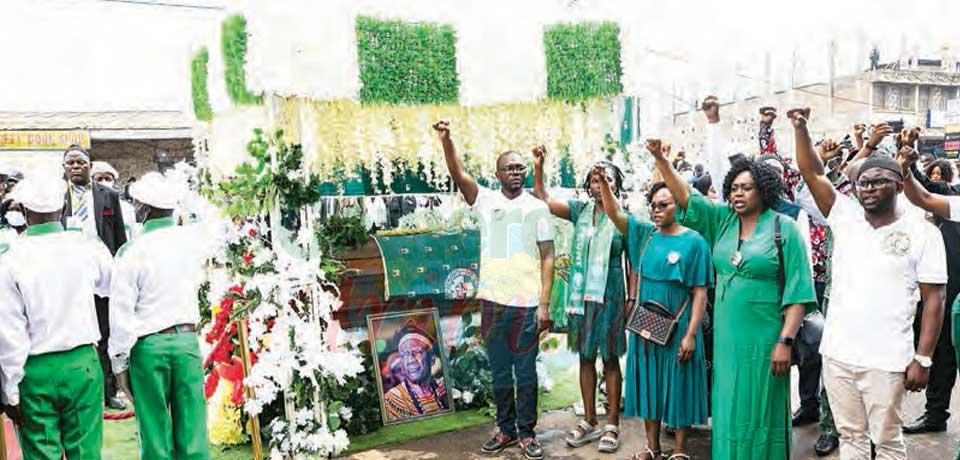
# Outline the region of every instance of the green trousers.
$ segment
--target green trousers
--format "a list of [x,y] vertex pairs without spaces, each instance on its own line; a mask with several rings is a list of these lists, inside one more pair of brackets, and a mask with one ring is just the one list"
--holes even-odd
[[140,338],[131,351],[130,364],[130,383],[133,395],[140,442],[140,460],[207,460],[211,457],[208,442],[202,361],[196,333],[186,333],[156,334]]
[[50,353],[29,357],[25,363],[23,379],[19,386],[21,407],[25,421],[18,434],[24,460],[59,460],[65,458],[72,460],[100,460],[103,435],[103,375],[97,352],[91,344],[63,352]]

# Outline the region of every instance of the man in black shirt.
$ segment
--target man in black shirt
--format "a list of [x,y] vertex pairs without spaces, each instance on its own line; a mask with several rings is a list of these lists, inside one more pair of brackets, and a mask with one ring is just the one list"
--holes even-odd
[[[940,336],[935,349],[929,382],[926,392],[926,400],[925,413],[915,421],[903,427],[903,433],[910,434],[945,431],[949,414],[948,409],[950,405],[951,393],[957,377],[957,361],[951,335],[951,316],[950,309],[946,307]],[[943,237],[947,258],[948,281],[946,288],[945,306],[952,305],[960,290],[960,223],[951,221],[934,214],[934,223],[939,229]],[[922,173],[915,162],[911,165],[911,171],[921,185],[929,192],[947,196],[960,195],[960,186],[930,180],[926,175]],[[922,312],[919,308],[915,323],[915,331],[918,331],[922,320]]]

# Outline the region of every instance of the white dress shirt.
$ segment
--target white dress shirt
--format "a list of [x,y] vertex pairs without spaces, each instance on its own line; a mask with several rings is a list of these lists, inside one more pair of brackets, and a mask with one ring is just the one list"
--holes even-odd
[[199,323],[199,316],[197,291],[203,280],[203,267],[207,256],[204,243],[205,237],[200,225],[177,226],[172,218],[147,220],[138,238],[122,247],[117,256],[110,298],[110,334],[108,350],[114,372],[119,373],[127,369],[131,350],[140,337],[153,334],[176,325]]
[[19,404],[19,385],[24,375],[24,366],[28,357],[47,353],[67,351],[80,346],[98,343],[100,336],[93,295],[107,296],[110,288],[112,258],[107,248],[97,239],[89,238],[78,232],[64,232],[62,224],[58,221],[29,227],[23,235],[12,243],[10,249],[0,257],[0,374],[3,384],[3,402],[10,405]]

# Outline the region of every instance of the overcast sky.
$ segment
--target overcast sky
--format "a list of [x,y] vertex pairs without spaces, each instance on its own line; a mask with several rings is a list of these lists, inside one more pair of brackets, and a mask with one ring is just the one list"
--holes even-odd
[[[960,55],[960,0],[927,0],[920,2],[849,0],[807,0],[800,2],[745,0],[703,1],[567,0],[309,0],[135,0],[159,4],[144,5],[102,0],[2,0],[0,14],[6,19],[0,31],[4,63],[0,78],[0,111],[189,110],[189,58],[200,44],[213,43],[222,15],[255,2],[274,10],[287,9],[296,14],[306,7],[319,21],[333,16],[332,9],[349,7],[399,13],[410,19],[451,19],[461,23],[482,8],[485,18],[500,17],[510,27],[582,17],[615,18],[631,30],[630,39],[640,41],[624,59],[634,59],[651,68],[641,83],[651,92],[667,93],[676,88],[683,98],[708,92],[731,93],[738,85],[759,84],[765,76],[765,56],[770,55],[771,77],[777,85],[787,85],[792,73],[799,83],[822,80],[826,75],[827,42],[836,41],[838,50],[838,72],[844,75],[866,67],[869,48],[878,43],[885,63],[903,54],[939,58],[942,44],[953,42],[953,55]],[[166,4],[224,7],[223,11],[160,5]]]

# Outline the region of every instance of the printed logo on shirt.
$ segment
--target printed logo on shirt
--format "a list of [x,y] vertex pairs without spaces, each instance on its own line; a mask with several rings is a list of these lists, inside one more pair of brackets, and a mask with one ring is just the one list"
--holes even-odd
[[909,253],[911,246],[911,238],[909,234],[902,230],[895,230],[888,234],[884,239],[883,248],[884,252],[890,255],[901,257]]

